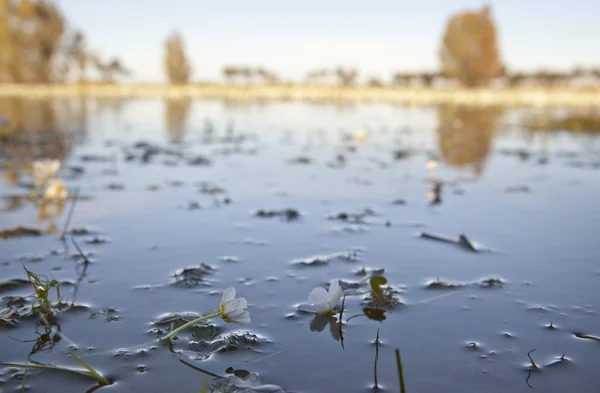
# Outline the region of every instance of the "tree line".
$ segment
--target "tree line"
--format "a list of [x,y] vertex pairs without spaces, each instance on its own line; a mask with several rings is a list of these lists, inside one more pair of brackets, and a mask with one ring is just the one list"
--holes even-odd
[[[50,0],[0,0],[0,83],[62,83],[75,80],[80,83],[88,83],[92,72],[103,83],[113,83],[121,77],[131,76],[131,71],[116,57],[106,58],[91,47],[82,31],[70,28],[61,12]],[[468,87],[488,86],[498,80],[509,86],[517,86],[527,81],[540,85],[549,86],[568,83],[574,79],[587,76],[600,78],[600,68],[588,69],[577,68],[569,72],[542,70],[528,73],[508,70],[500,54],[495,23],[489,6],[484,6],[480,9],[460,12],[450,17],[446,25],[439,49],[440,70],[413,72],[396,71],[384,79],[377,77],[366,77],[366,85],[373,87],[392,86],[432,86],[440,81],[456,83]],[[183,37],[177,32],[173,32],[164,41],[164,73],[169,84],[187,84],[192,82],[193,68],[186,52]],[[222,77],[227,83],[262,84],[289,84],[280,75],[262,66],[224,65],[221,71]],[[356,68],[338,66],[311,70],[306,73],[303,83],[351,86],[359,84],[359,72]]]
[[124,66],[121,60],[115,57],[105,58],[98,52],[90,48],[82,31],[70,29],[63,15],[53,2],[42,0],[0,0],[0,83],[55,83],[75,79],[84,82],[88,80],[89,71],[95,71],[99,76],[101,81],[107,83],[114,82],[117,77],[130,75],[130,71]]

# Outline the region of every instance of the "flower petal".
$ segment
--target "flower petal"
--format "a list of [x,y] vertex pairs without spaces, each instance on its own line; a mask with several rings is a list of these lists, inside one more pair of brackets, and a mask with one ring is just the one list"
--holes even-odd
[[245,298],[237,298],[232,300],[231,300],[224,303],[225,308],[224,312],[227,314],[231,314],[237,311],[243,310],[243,309],[247,308],[247,302]]
[[317,313],[321,311],[320,308],[319,308],[312,304],[302,304],[298,306],[298,310],[305,312],[312,313]]
[[343,292],[339,283],[339,280],[336,279],[331,281],[331,283],[329,287],[328,297],[328,301],[330,302],[332,308],[336,306],[342,296]]
[[329,300],[329,296],[327,292],[324,288],[320,287],[318,287],[313,290],[309,295],[309,302],[316,305],[316,304],[327,303]]
[[236,291],[235,288],[231,287],[228,287],[223,293],[221,303],[225,303],[230,301],[234,299],[236,295]]
[[234,317],[231,317],[232,322],[243,324],[247,324],[251,322],[250,316],[248,311],[243,311],[242,313]]

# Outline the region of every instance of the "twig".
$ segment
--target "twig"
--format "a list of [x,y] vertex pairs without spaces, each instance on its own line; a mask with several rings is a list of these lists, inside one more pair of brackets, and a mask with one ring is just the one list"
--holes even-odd
[[380,344],[379,337],[379,329],[378,329],[375,343],[376,349],[375,359],[374,364],[374,391],[378,391],[379,389],[378,382],[377,369],[379,357],[379,342]]
[[531,353],[535,351],[535,349],[533,349],[527,353],[527,355],[529,358],[533,369],[537,369],[539,368],[537,364],[534,361],[530,355]]
[[344,296],[342,302],[339,318],[339,333],[341,345],[343,350],[345,351],[344,342],[343,332],[342,329],[343,319],[343,315],[345,307],[345,300],[346,296]]
[[78,187],[75,191],[72,203],[71,204],[68,214],[62,233],[60,237],[61,240],[64,240],[66,236],[72,217],[76,203],[78,199],[79,192],[79,188]]
[[400,389],[401,393],[406,393],[406,390],[404,381],[402,363],[401,361],[400,352],[398,348],[395,349],[395,354],[399,379]]
[[71,239],[73,244],[77,250],[79,254],[82,258],[84,262],[86,265],[90,263],[89,259],[87,258],[81,249],[76,242],[73,238]]
[[225,378],[221,376],[213,373],[209,371],[202,369],[187,362],[181,359],[178,359],[180,362],[189,367],[206,375],[218,378]]

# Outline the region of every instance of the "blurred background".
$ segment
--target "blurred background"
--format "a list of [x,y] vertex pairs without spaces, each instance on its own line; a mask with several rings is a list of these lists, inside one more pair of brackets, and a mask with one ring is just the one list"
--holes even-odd
[[364,85],[379,86],[437,85],[487,86],[491,84],[515,86],[536,84],[546,86],[598,86],[600,57],[596,43],[600,30],[595,17],[600,11],[600,4],[590,0],[579,0],[567,4],[561,1],[469,1],[465,0],[405,2],[381,1],[293,1],[283,4],[273,0],[222,3],[205,1],[120,1],[84,2],[76,0],[45,1],[37,0],[2,0],[0,7],[0,83],[204,83]]

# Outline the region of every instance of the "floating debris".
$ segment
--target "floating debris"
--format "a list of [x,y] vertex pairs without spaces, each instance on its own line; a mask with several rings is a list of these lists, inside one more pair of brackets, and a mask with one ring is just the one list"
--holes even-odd
[[14,227],[16,228],[0,230],[0,238],[5,239],[23,237],[36,236],[34,237],[40,236],[44,233],[42,230],[35,228],[20,226]]
[[198,266],[194,267],[186,268],[180,270],[174,274],[175,281],[174,284],[176,286],[190,288],[188,287],[193,287],[205,282],[206,276],[213,274],[215,270],[212,266],[203,263]]
[[125,185],[121,183],[111,183],[107,185],[107,189],[115,191],[120,191],[125,190]]
[[321,266],[326,265],[330,262],[334,260],[342,260],[350,262],[354,262],[359,260],[359,256],[361,251],[357,249],[353,249],[345,252],[339,252],[331,254],[323,255],[319,255],[306,258],[296,259],[292,261],[292,265],[311,266]]
[[502,279],[498,278],[487,278],[481,280],[478,285],[482,288],[487,288],[491,289],[496,288],[500,288],[504,285],[504,281]]
[[89,315],[89,319],[95,319],[99,317],[104,317],[105,321],[110,322],[115,322],[120,320],[120,318],[117,314],[117,310],[113,308],[105,308],[99,311],[90,313]]
[[211,160],[203,156],[197,156],[187,160],[187,165],[194,166],[209,166],[212,164]]
[[578,332],[574,334],[576,338],[591,340],[600,343],[600,337],[584,334],[580,332]]
[[393,152],[393,156],[394,160],[404,160],[412,156],[413,152],[411,150],[407,149],[398,149],[394,151]]
[[87,244],[96,245],[107,243],[109,241],[105,238],[101,237],[92,237],[85,240],[85,241]]
[[455,283],[445,280],[436,279],[436,280],[428,282],[425,286],[425,289],[436,290],[458,289],[462,287],[464,285],[462,284]]
[[292,221],[300,219],[300,214],[297,210],[288,208],[281,210],[265,210],[261,209],[257,211],[254,215],[257,217],[263,218],[282,217],[288,221]]
[[211,383],[210,388],[212,392],[243,393],[287,393],[280,386],[269,384],[262,384],[259,375],[255,373],[244,372],[240,373],[241,370],[235,370],[234,375],[230,375],[224,378],[217,378]]
[[220,261],[225,262],[237,263],[241,262],[241,259],[239,257],[233,256],[223,256],[219,257],[219,259]]
[[376,216],[377,214],[373,209],[369,208],[364,208],[363,210],[357,213],[340,212],[336,214],[331,215],[327,218],[330,220],[336,220],[350,223],[361,224],[365,224],[365,218],[371,216]]
[[289,160],[289,163],[294,164],[301,164],[305,165],[312,164],[313,162],[311,158],[306,156],[300,156],[293,159]]
[[419,237],[457,245],[464,249],[474,252],[490,252],[493,250],[491,249],[476,243],[470,240],[467,236],[463,234],[459,235],[458,239],[453,238],[442,235],[435,234],[431,233],[423,232],[419,234]]
[[529,193],[532,191],[530,187],[526,185],[516,185],[514,186],[508,186],[505,188],[505,192],[510,193]]

